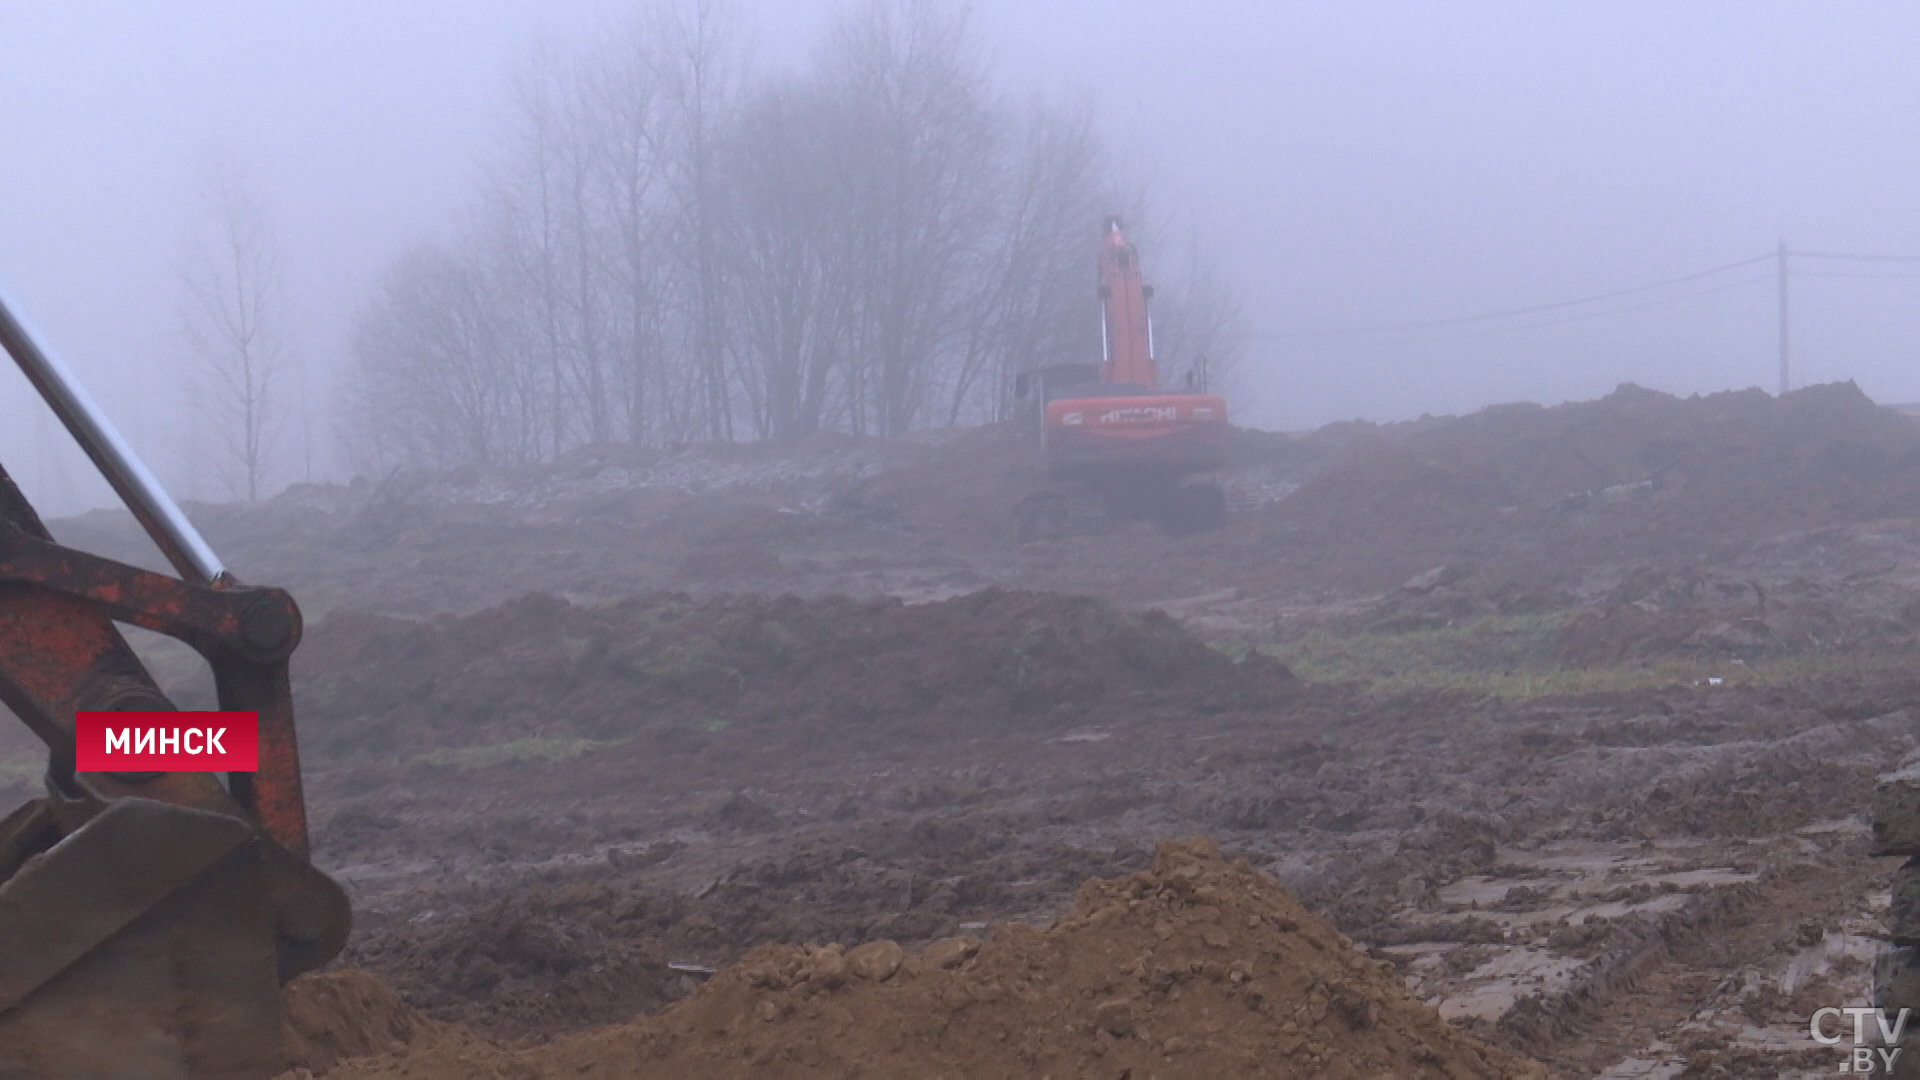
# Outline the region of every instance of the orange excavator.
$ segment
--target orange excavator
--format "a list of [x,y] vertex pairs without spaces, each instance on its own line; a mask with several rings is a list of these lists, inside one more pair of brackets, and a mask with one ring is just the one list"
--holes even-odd
[[[0,342],[174,566],[179,576],[156,573],[59,545],[6,471],[0,468],[0,701],[47,746],[44,792],[0,819],[0,1078],[89,1080],[264,1080],[285,1068],[282,984],[336,956],[348,937],[350,910],[344,890],[311,862],[287,663],[302,634],[299,611],[287,592],[238,583],[55,356],[45,351],[0,297]],[[207,659],[221,709],[257,714],[259,767],[249,772],[88,772],[77,769],[76,712],[174,710],[116,624],[130,624],[180,639]]]
[[[1169,532],[1199,532],[1223,527],[1228,513],[1223,491],[1201,478],[1223,465],[1228,429],[1227,405],[1221,396],[1207,392],[1204,365],[1188,373],[1183,390],[1164,389],[1160,383],[1150,305],[1153,289],[1144,283],[1137,253],[1118,217],[1109,217],[1098,262],[1098,296],[1101,307],[1102,362],[1098,364],[1072,363],[1047,366],[1038,371],[1042,444],[1049,478],[1091,491],[1100,498],[1109,517],[1156,520]],[[1015,513],[1023,540],[1061,531],[1068,516],[1068,493],[1056,490],[1028,497]],[[1024,375],[1016,379],[1016,396],[1031,396],[1033,380]]]

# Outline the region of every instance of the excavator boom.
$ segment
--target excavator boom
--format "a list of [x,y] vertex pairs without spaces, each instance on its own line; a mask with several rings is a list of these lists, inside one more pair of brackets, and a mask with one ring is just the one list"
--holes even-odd
[[1158,389],[1159,381],[1153,351],[1152,327],[1148,304],[1152,292],[1143,282],[1135,248],[1128,240],[1118,218],[1108,219],[1105,241],[1098,265],[1099,293],[1102,303],[1103,383],[1132,384],[1149,391]]

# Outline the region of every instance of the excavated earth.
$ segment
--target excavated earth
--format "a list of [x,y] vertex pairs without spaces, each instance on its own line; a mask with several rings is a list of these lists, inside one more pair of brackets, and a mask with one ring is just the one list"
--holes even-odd
[[[884,937],[852,947],[761,946],[665,1013],[511,1050],[464,1029],[433,1026],[388,999],[379,1026],[389,1054],[331,1070],[336,1077],[708,1077],[984,1076],[1330,1077],[1545,1077],[1544,1068],[1478,1042],[1411,995],[1392,964],[1374,960],[1242,860],[1229,864],[1211,841],[1163,842],[1150,869],[1118,880],[1088,882],[1063,918],[1046,930],[1002,923],[984,941],[968,936],[942,939],[912,953]],[[326,1021],[342,1010],[325,999],[292,1019],[309,1067],[334,1064],[340,1049]],[[295,1000],[339,997],[336,980],[323,975],[294,990]]]
[[[295,1048],[313,1076],[517,1076],[1518,1076],[1627,1077],[1829,1075],[1837,1057],[1806,1035],[1813,1009],[1864,1003],[1892,866],[1865,856],[1864,812],[1872,778],[1920,747],[1920,426],[1844,385],[1678,399],[1627,386],[1600,401],[1236,438],[1225,531],[1176,537],[1077,507],[1059,534],[1021,543],[1010,509],[1043,483],[1030,439],[1002,428],[776,447],[589,448],[556,465],[298,487],[261,505],[190,508],[243,578],[290,587],[310,617],[294,669],[319,861],[355,898],[357,927],[345,958],[294,989]],[[125,517],[100,513],[53,524],[64,542],[151,565]],[[212,701],[185,649],[144,638],[137,645],[185,706]],[[16,740],[0,744],[0,784],[30,794],[35,760]]]

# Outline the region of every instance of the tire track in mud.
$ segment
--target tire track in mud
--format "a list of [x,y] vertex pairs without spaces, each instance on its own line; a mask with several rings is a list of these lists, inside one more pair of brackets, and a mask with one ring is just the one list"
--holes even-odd
[[1537,1044],[1531,1052],[1550,1063],[1600,1068],[1599,1076],[1622,1079],[1714,1075],[1783,1077],[1807,1066],[1822,1074],[1832,1071],[1832,1051],[1813,1043],[1806,1033],[1807,1020],[1815,1008],[1867,1003],[1870,989],[1866,962],[1859,957],[1871,951],[1872,894],[1885,886],[1888,869],[1860,856],[1862,845],[1849,843],[1828,857],[1777,867],[1762,884],[1697,924],[1680,926],[1651,943],[1643,969],[1596,1002],[1605,1008],[1560,1035]]
[[[1839,928],[1847,914],[1859,908],[1885,870],[1845,849],[1808,861],[1775,865],[1757,881],[1700,894],[1681,907],[1617,934],[1598,958],[1586,964],[1565,991],[1548,996],[1524,998],[1493,1026],[1494,1041],[1571,1072],[1625,1067],[1626,1073],[1687,1065],[1689,1053],[1678,1045],[1684,1024],[1716,1005],[1723,1010],[1738,1008],[1743,994],[1779,980],[1776,960],[1812,926]],[[1865,1000],[1860,986],[1835,991],[1851,994],[1846,1001]]]

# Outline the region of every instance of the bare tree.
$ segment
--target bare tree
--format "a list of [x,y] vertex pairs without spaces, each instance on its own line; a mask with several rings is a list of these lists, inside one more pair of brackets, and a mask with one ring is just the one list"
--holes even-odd
[[683,254],[694,373],[707,437],[718,440],[731,439],[733,415],[728,379],[728,287],[722,255],[724,210],[720,204],[719,155],[724,133],[736,108],[739,76],[735,66],[737,36],[732,8],[722,0],[688,0],[683,4],[666,4],[659,8],[662,49],[657,70],[669,107],[674,140],[665,160],[677,192],[679,227],[674,248]]
[[443,468],[468,464],[518,464],[542,457],[545,372],[498,300],[504,282],[470,254],[483,248],[471,242],[453,247],[425,243],[409,251],[387,273],[378,299],[361,314],[353,340],[354,372],[346,405],[355,466],[373,472],[403,463]]
[[495,298],[501,311],[517,317],[527,332],[525,340],[536,356],[544,379],[531,420],[538,428],[548,456],[557,456],[567,448],[576,415],[567,308],[570,221],[566,205],[571,169],[578,163],[568,144],[574,135],[567,112],[567,60],[551,42],[543,42],[524,58],[513,76],[513,104],[507,146],[488,174],[484,218],[491,257],[502,274],[503,288]]
[[[942,0],[867,0],[843,14],[809,68],[747,78],[725,0],[661,0],[629,29],[574,53],[546,46],[516,69],[514,106],[470,224],[444,244],[421,246],[397,262],[358,325],[352,417],[362,457],[435,465],[552,459],[587,440],[663,444],[701,438],[801,438],[825,430],[884,434],[1006,416],[1013,373],[1098,354],[1097,317],[1089,281],[1101,217],[1130,203],[1114,196],[1113,166],[1088,108],[1036,101],[1017,109],[995,97],[964,9]],[[1165,352],[1177,362],[1203,351],[1220,367],[1232,356],[1233,297],[1206,275],[1180,276],[1160,269]]]
[[200,451],[231,493],[256,501],[268,483],[282,425],[282,389],[291,364],[291,335],[278,242],[266,209],[239,164],[222,159],[208,167],[200,192],[202,219],[183,270],[179,322],[190,356],[190,392],[202,415]]
[[788,78],[760,87],[740,116],[725,161],[729,183],[730,229],[729,264],[741,285],[736,301],[742,387],[758,437],[791,440],[823,429],[834,376],[842,374],[863,274],[851,242],[859,207],[848,199],[846,131],[827,89],[812,79]]
[[[662,60],[651,25],[636,22],[593,55],[581,83],[580,110],[596,151],[592,178],[599,192],[600,218],[591,229],[604,248],[600,267],[607,295],[608,351],[617,370],[611,380],[620,386],[626,440],[635,444],[650,441],[658,426],[655,414],[665,393],[667,306],[673,283],[672,261],[666,253],[675,208],[667,182],[671,130],[660,72]],[[584,242],[589,234],[585,225],[579,231]]]
[[1009,415],[1014,375],[1047,365],[1094,357],[1100,347],[1093,294],[1088,285],[1094,223],[1110,210],[1113,199],[1106,187],[1106,155],[1090,108],[1083,104],[1068,109],[1037,100],[1030,105],[1020,124],[1000,202],[1001,218],[989,261],[972,302],[966,348],[950,389],[945,422],[955,424],[967,419],[1004,419]]
[[929,398],[966,314],[967,282],[990,239],[1002,128],[989,100],[985,73],[965,9],[935,0],[871,0],[835,24],[825,56],[828,76],[836,81],[854,137],[850,151],[859,165],[851,193],[865,209],[858,220],[861,264],[868,269],[860,300],[860,332],[854,341],[854,425],[863,429],[869,409],[877,433],[896,436],[908,430]]

